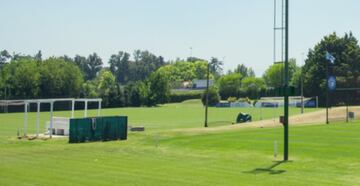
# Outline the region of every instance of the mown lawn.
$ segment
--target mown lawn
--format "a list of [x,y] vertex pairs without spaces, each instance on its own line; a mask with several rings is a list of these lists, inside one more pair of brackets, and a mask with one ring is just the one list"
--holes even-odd
[[[202,127],[204,124],[204,109],[200,101],[201,100],[192,100],[181,103],[168,104],[157,107],[147,108],[127,108],[103,109],[101,113],[103,116],[124,115],[129,117],[129,125],[142,125],[146,127],[146,129],[153,131],[183,128],[187,128]],[[266,119],[274,118],[278,122],[278,116],[282,114],[284,108],[261,108],[263,109],[255,108],[209,108],[209,127],[216,127],[222,125],[229,125],[234,122],[238,113],[243,112],[251,114],[253,116],[253,120]],[[18,127],[22,134],[24,119],[24,113],[12,113],[10,114],[0,114],[0,137],[6,135],[16,135]],[[34,112],[29,113],[29,132],[34,134],[36,123],[36,113]],[[41,112],[41,129],[45,129],[45,122],[48,121],[50,116],[48,112]],[[70,111],[61,111],[55,112],[54,116],[66,117],[70,117]],[[291,108],[289,113],[293,115],[300,113],[300,108]],[[96,116],[98,110],[89,110],[88,116]],[[75,117],[83,117],[83,111],[75,111]],[[308,108],[304,111],[310,112],[318,109],[312,109]]]
[[[341,123],[328,125],[298,126],[290,128],[290,162],[285,163],[281,162],[283,129],[277,128],[237,129],[233,131],[173,131],[167,129],[180,128],[188,128],[201,126],[203,121],[202,117],[194,121],[189,118],[182,118],[176,114],[172,115],[168,112],[180,109],[196,119],[197,114],[191,113],[190,105],[183,108],[175,104],[157,108],[121,109],[104,110],[103,114],[110,115],[117,113],[130,116],[130,122],[141,123],[148,127],[145,133],[129,133],[128,141],[101,142],[81,144],[68,144],[67,139],[39,140],[30,141],[16,139],[16,127],[12,124],[22,115],[16,114],[0,114],[0,185],[287,185],[360,185],[360,124],[355,122],[349,124]],[[210,110],[219,114],[240,111],[227,109],[216,111]],[[278,157],[274,158],[274,141],[278,143]],[[219,121],[229,119],[224,116],[220,116]],[[156,123],[156,118],[162,118],[162,116],[170,120],[160,119]],[[198,109],[194,105],[193,112]],[[141,118],[131,119],[136,116]]]

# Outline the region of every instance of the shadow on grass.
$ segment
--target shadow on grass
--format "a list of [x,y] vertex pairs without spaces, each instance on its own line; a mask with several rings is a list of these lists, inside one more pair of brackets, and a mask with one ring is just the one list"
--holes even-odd
[[292,161],[274,161],[274,163],[268,167],[262,168],[257,168],[253,170],[244,172],[245,173],[256,174],[267,173],[272,175],[281,174],[286,172],[286,170],[274,170],[274,169],[282,164],[288,163]]

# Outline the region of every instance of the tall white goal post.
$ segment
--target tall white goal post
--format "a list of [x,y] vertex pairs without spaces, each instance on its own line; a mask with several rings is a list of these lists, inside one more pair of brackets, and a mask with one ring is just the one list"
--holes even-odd
[[84,107],[84,117],[87,117],[88,103],[89,102],[97,102],[98,104],[98,108],[97,115],[100,116],[101,114],[101,105],[102,99],[98,98],[92,99],[83,98],[79,99],[71,98],[60,98],[56,99],[40,99],[18,100],[0,100],[0,105],[15,105],[19,106],[24,105],[24,136],[26,137],[28,133],[28,111],[31,104],[35,104],[37,105],[36,126],[36,135],[38,138],[40,131],[39,132],[40,126],[40,114],[41,110],[40,108],[41,104],[50,104],[50,126],[49,131],[50,139],[52,136],[53,124],[54,114],[53,116],[54,107],[54,103],[57,102],[70,102],[72,103],[71,110],[71,118],[74,118],[74,114],[75,106],[76,102],[84,102],[85,106]]

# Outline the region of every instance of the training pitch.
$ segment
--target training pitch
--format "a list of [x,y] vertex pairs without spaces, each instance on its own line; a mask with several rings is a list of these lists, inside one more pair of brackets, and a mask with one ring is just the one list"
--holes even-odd
[[[142,133],[129,133],[128,141],[101,142],[81,144],[68,144],[67,139],[38,140],[29,141],[16,139],[17,129],[22,127],[23,121],[23,113],[0,114],[0,185],[360,185],[360,147],[360,124],[355,121],[348,124],[342,123],[327,125],[321,123],[312,125],[290,127],[290,162],[282,163],[283,128],[279,127],[257,128],[237,128],[230,125],[235,119],[238,112],[246,112],[252,114],[254,120],[259,120],[259,109],[211,108],[209,112],[209,121],[210,129],[202,130],[204,118],[204,109],[198,101],[189,101],[181,104],[170,104],[152,108],[136,108],[104,109],[101,115],[129,115],[129,125],[142,125],[146,127],[146,131]],[[281,110],[268,108],[261,110],[263,119],[272,119],[281,114]],[[35,113],[30,113],[29,118],[29,132],[35,132]],[[48,113],[41,113],[42,125],[48,117]],[[56,112],[56,116],[68,116],[70,112]],[[274,141],[277,141],[278,153],[274,158]],[[300,110],[293,107],[290,111],[292,115],[298,114]],[[317,112],[316,109],[307,109],[306,112]],[[90,111],[89,115],[96,115],[96,110]],[[82,112],[76,112],[76,116],[81,116]]]

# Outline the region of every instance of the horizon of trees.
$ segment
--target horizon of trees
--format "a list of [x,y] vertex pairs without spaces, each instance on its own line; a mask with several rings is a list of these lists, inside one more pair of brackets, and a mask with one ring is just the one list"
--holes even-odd
[[[66,55],[58,57],[50,57],[44,60],[40,50],[33,56],[16,53],[11,54],[4,49],[0,53],[0,99],[23,99],[61,97],[100,97],[104,99],[104,107],[143,106],[152,106],[169,102],[172,88],[178,88],[177,82],[190,81],[197,79],[206,79],[207,64],[210,68],[210,78],[216,81],[212,92],[217,91],[221,99],[225,100],[229,98],[248,98],[256,100],[263,96],[277,96],[270,91],[283,86],[284,65],[280,62],[269,66],[261,77],[256,77],[252,68],[242,64],[224,74],[223,69],[223,62],[214,57],[209,60],[193,57],[171,61],[165,61],[163,57],[155,55],[148,51],[135,50],[132,54],[120,51],[110,56],[108,61],[109,67],[105,67],[102,58],[95,53],[85,56],[76,55],[72,58]],[[295,59],[290,59],[289,66],[290,85],[297,87],[297,94],[300,94],[300,82],[303,81],[305,97],[319,96],[320,104],[324,104],[326,88],[326,64],[325,53],[330,52],[336,59],[336,63],[330,65],[331,73],[337,76],[338,87],[347,88],[360,86],[360,48],[357,40],[350,31],[340,38],[335,32],[326,36],[309,51],[304,67],[297,66]],[[333,104],[341,105],[345,103],[346,92],[334,94]],[[356,97],[355,102],[360,102]],[[359,94],[355,92],[351,96]]]

